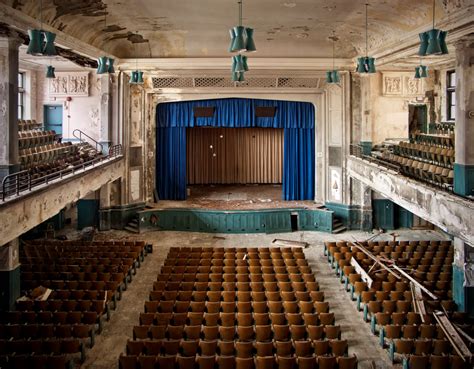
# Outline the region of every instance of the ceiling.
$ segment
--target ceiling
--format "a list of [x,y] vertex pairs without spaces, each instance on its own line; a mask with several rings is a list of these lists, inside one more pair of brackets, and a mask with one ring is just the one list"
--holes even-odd
[[[71,1],[56,0],[43,0],[43,20],[51,26],[96,47],[121,58],[134,57],[228,57],[227,49],[229,42],[228,29],[237,24],[238,11],[237,0],[78,0]],[[351,58],[365,50],[365,0],[243,0],[244,25],[255,28],[255,40],[258,51],[255,57],[292,57],[297,58],[332,57],[332,42],[329,38],[334,30],[338,40],[336,44],[336,57]],[[369,8],[369,49],[377,48],[388,43],[403,39],[404,35],[430,26],[432,14],[432,0],[371,0]],[[445,18],[452,12],[465,6],[473,0],[436,0],[437,20]],[[4,4],[11,6],[39,20],[39,0],[0,0]]]

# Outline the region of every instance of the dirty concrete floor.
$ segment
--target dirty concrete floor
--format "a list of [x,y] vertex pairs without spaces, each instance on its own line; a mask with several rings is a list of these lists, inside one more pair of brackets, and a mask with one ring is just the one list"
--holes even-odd
[[[98,233],[94,239],[143,239],[154,245],[154,251],[146,257],[129,287],[118,304],[117,310],[112,312],[110,321],[105,323],[103,333],[97,336],[95,346],[87,351],[87,358],[81,368],[86,369],[104,369],[117,368],[120,353],[125,352],[126,340],[132,337],[132,327],[138,324],[139,313],[144,311],[144,304],[170,247],[175,246],[241,247],[272,246],[272,241],[276,238],[308,242],[310,246],[305,249],[306,257],[313,270],[327,301],[330,303],[330,311],[335,312],[336,324],[341,325],[343,339],[348,339],[350,354],[355,353],[359,360],[359,369],[376,369],[391,368],[386,351],[381,349],[375,336],[370,333],[369,324],[363,322],[361,313],[357,311],[355,306],[330,267],[323,253],[323,242],[334,240],[365,240],[373,235],[364,232],[354,231],[336,235],[318,232],[299,232],[267,235],[263,234],[215,234],[176,232],[151,232],[139,235],[135,235],[122,231],[110,231]],[[446,239],[446,235],[433,231],[397,230],[400,240]],[[382,234],[375,240],[392,240],[390,234]]]

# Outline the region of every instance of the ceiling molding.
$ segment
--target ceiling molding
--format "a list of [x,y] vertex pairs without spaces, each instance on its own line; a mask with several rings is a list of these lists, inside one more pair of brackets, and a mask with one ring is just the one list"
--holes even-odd
[[[138,69],[149,71],[170,70],[228,70],[230,74],[231,62],[230,58],[164,58],[142,59],[119,59],[116,64],[118,70],[127,71]],[[288,70],[323,71],[332,67],[332,58],[249,58],[248,64],[251,70]],[[353,70],[355,65],[352,59],[335,59],[335,68],[342,70]]]
[[[431,25],[422,27],[406,34],[402,39],[379,48],[371,50],[370,54],[377,59],[377,65],[379,66],[396,62],[400,62],[403,59],[417,56],[419,45],[419,33],[423,32],[431,28]],[[437,28],[448,31],[447,42],[452,51],[456,41],[465,36],[474,32],[474,5],[470,5],[466,8],[460,9],[445,17],[443,20],[436,23]],[[436,57],[424,57],[424,60],[430,59],[435,61],[430,63],[435,66],[437,64]],[[443,65],[448,63],[445,58],[438,64]],[[454,53],[450,53],[448,57],[454,60]]]
[[[53,32],[56,34],[56,44],[64,48],[73,50],[78,53],[93,59],[97,58],[98,56],[105,55],[115,58],[115,56],[67,34],[52,27],[44,23],[43,24],[43,30]],[[28,29],[36,27],[37,29],[39,26],[39,21],[31,17],[20,11],[0,3],[0,21],[26,34]]]

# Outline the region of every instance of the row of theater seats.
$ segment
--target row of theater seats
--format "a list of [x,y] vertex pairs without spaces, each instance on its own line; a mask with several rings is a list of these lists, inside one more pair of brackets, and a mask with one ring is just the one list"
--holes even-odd
[[53,160],[64,155],[74,154],[73,153],[78,150],[78,147],[73,145],[70,141],[65,143],[54,143],[21,150],[20,151],[20,160],[22,165],[27,165],[36,162],[48,162]]
[[19,121],[18,119],[18,127],[19,131],[26,131],[31,130],[38,129],[42,128],[42,123],[35,122],[37,121],[35,120],[24,120],[20,119]]
[[46,300],[18,299],[17,310],[3,313],[0,319],[0,368],[51,368],[66,369],[74,366],[75,355],[79,354],[81,363],[85,359],[86,347],[92,347],[97,333],[101,333],[104,315],[109,320],[111,307],[115,308],[122,292],[126,288],[146,254],[151,249],[143,242],[86,242],[42,240],[31,241],[21,247],[20,257],[21,267],[21,289],[25,291],[41,286],[53,289]]
[[441,166],[400,156],[391,153],[385,152],[382,157],[385,160],[398,165],[402,174],[437,186],[443,187],[452,188],[454,179],[454,170]]
[[[363,320],[370,323],[372,332],[379,335],[381,347],[387,347],[391,361],[402,360],[405,368],[448,368],[459,369],[468,367],[452,348],[444,333],[431,313],[436,310],[445,310],[452,320],[470,334],[474,333],[472,324],[466,320],[466,315],[456,312],[456,305],[452,299],[451,285],[452,281],[451,272],[454,252],[450,241],[440,241],[360,242],[360,244],[376,257],[390,260],[410,274],[415,279],[434,294],[437,298],[424,298],[427,314],[422,316],[414,311],[412,294],[409,280],[403,277],[399,278],[382,268],[374,268],[374,260],[352,243],[342,241],[325,243],[325,252],[331,265],[335,270],[340,280],[356,302],[358,311],[363,311]],[[358,273],[352,259],[373,279],[371,284],[363,280],[362,275]]]
[[430,145],[426,145],[414,143],[404,142],[400,142],[399,145],[394,147],[394,153],[405,157],[414,158],[419,160],[425,162],[449,168],[453,167],[455,160],[455,154],[454,149],[447,148]]
[[91,146],[85,143],[78,144],[64,143],[54,145],[52,148],[42,147],[34,153],[21,156],[20,159],[21,165],[23,170],[29,170],[35,178],[37,175],[41,176],[54,173],[72,166],[73,167],[82,164],[86,164],[90,161],[103,155]]
[[455,131],[455,123],[453,122],[442,122],[440,123],[430,123],[429,126],[429,132],[438,135],[454,135]]
[[18,131],[19,141],[19,149],[21,150],[45,145],[52,144],[56,141],[57,136],[54,130],[45,131],[39,130],[31,130],[27,131]]
[[145,312],[140,314],[139,325],[133,327],[133,339],[128,341],[125,354],[120,355],[119,364],[121,369],[144,368],[298,368],[327,368],[354,369],[357,365],[357,357],[348,355],[348,340],[341,339],[341,327],[335,324],[334,314],[329,311],[329,306],[301,249],[281,248],[249,248],[245,249],[201,248],[171,248],[151,292],[149,301],[145,301]]
[[455,141],[454,131],[444,131],[448,133],[433,133],[427,134],[419,132],[416,132],[410,135],[410,142],[412,143],[430,146],[446,148],[450,149],[454,149]]

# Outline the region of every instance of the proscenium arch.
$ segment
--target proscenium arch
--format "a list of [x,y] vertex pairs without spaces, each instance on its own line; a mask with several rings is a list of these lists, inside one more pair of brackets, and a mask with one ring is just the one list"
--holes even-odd
[[[156,151],[156,186],[159,197],[165,200],[186,200],[186,188],[187,184],[186,171],[186,129],[192,127],[249,128],[253,127],[266,128],[284,128],[283,179],[282,195],[284,200],[315,200],[315,140],[316,108],[312,103],[297,101],[257,99],[245,98],[216,99],[169,102],[157,105],[156,124]],[[194,108],[207,106],[217,108],[212,116],[199,118],[194,116]],[[276,107],[275,117],[257,117],[254,110],[258,107]]]

